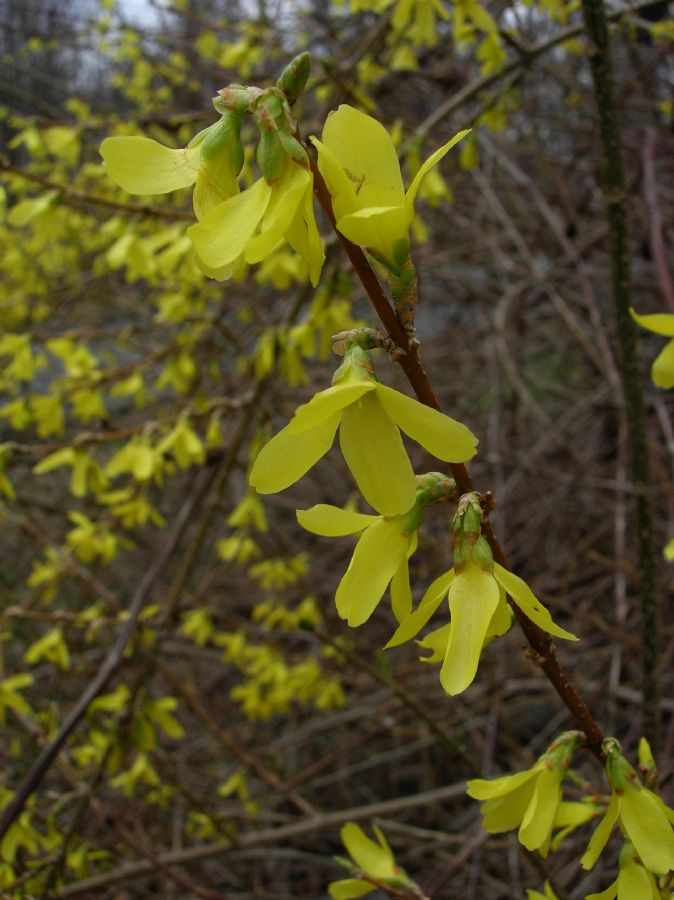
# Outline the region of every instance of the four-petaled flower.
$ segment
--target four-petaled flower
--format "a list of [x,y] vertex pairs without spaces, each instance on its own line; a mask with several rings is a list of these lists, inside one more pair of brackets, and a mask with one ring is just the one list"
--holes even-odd
[[667,389],[674,387],[674,314],[659,313],[643,315],[637,314],[634,309],[630,309],[633,319],[640,325],[646,329],[657,334],[671,338],[656,357],[652,364],[651,375],[654,384],[660,388]]
[[425,489],[420,485],[414,507],[406,514],[389,517],[362,514],[321,503],[307,510],[297,510],[298,521],[305,529],[321,536],[332,537],[360,534],[351,561],[338,587],[335,598],[338,615],[353,627],[359,626],[369,619],[390,583],[392,611],[399,622],[408,616],[412,608],[412,597],[409,579],[408,561],[417,548],[417,529],[423,515],[424,506],[427,501]]
[[674,811],[668,808],[657,795],[642,785],[634,769],[622,755],[617,740],[608,737],[602,745],[606,761],[606,772],[612,791],[611,798],[603,818],[593,833],[585,853],[581,859],[581,865],[586,869],[592,868],[605,846],[617,821],[622,831],[634,847],[645,868],[656,875],[662,875],[674,869],[674,833],[671,828],[674,823]]
[[[381,829],[377,825],[373,826],[377,842],[371,840],[356,823],[350,822],[342,827],[340,834],[342,841],[354,864],[352,867],[360,877],[340,880],[330,884],[328,890],[330,897],[334,900],[347,900],[370,893],[383,883],[396,887],[410,887],[412,883],[403,869],[396,864],[394,856]],[[342,863],[348,867],[348,863],[345,859]]]
[[518,839],[529,851],[538,850],[546,856],[561,799],[561,782],[570,764],[574,751],[583,735],[578,732],[566,732],[553,742],[532,768],[525,771],[489,780],[475,779],[468,782],[467,794],[475,799],[485,801],[482,805],[483,826],[489,833],[499,833],[511,830],[519,826]]
[[330,113],[323,129],[322,140],[311,138],[318,151],[318,166],[332,197],[332,204],[338,230],[352,242],[368,249],[373,256],[394,272],[399,272],[410,255],[409,230],[414,214],[414,202],[423,177],[469,131],[461,131],[431,155],[423,164],[405,193],[395,146],[386,129],[373,118],[347,105],[341,105],[337,111]]
[[416,480],[400,434],[400,429],[442,461],[463,463],[475,455],[477,440],[467,427],[437,411],[376,381],[366,352],[356,345],[347,352],[344,363],[337,372],[338,383],[314,396],[311,401],[298,407],[290,423],[269,441],[258,455],[250,473],[250,483],[261,493],[275,493],[298,481],[330,448],[339,427],[342,453],[365,500],[383,516],[396,516],[408,512],[415,502]]
[[444,640],[444,652],[440,651],[443,661],[440,677],[444,690],[451,695],[459,694],[471,684],[476,674],[481,651],[486,641],[507,631],[511,622],[506,602],[506,592],[524,614],[541,628],[549,633],[568,640],[578,640],[574,635],[555,624],[549,612],[538,600],[524,580],[497,564],[493,563],[493,572],[488,571],[478,562],[469,559],[457,574],[453,568],[436,579],[427,590],[417,608],[400,625],[386,646],[391,648],[414,638],[429,620],[444,598],[448,598],[451,622],[441,636]]
[[603,891],[587,895],[586,900],[642,900],[660,900],[671,897],[670,890],[661,893],[653,873],[646,868],[631,842],[625,841],[621,850],[619,860],[619,874],[615,881]]

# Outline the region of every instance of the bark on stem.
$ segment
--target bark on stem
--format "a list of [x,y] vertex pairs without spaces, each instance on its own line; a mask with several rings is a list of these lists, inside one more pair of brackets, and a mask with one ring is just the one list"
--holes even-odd
[[656,754],[659,741],[659,695],[657,675],[658,654],[656,570],[646,421],[637,352],[637,331],[630,314],[631,296],[630,254],[627,221],[626,192],[617,110],[614,94],[610,43],[607,20],[601,0],[581,0],[593,81],[600,141],[600,171],[608,224],[611,278],[625,416],[628,439],[630,473],[636,497],[635,523],[641,581],[640,585],[642,640],[642,701],[643,731]]

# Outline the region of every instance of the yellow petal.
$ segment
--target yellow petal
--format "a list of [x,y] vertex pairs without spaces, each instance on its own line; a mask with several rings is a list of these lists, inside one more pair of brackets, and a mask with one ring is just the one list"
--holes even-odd
[[476,565],[468,565],[463,571],[456,575],[449,588],[449,602],[452,627],[446,656],[440,674],[440,680],[445,691],[452,696],[460,693],[472,683],[476,673],[483,644],[488,627],[499,601],[499,589],[495,579]]
[[384,648],[388,649],[397,646],[415,637],[418,633],[427,623],[446,595],[454,575],[454,570],[452,569],[437,578],[428,588],[418,606],[399,626],[394,634]]
[[250,239],[246,247],[244,257],[247,263],[257,263],[269,255],[284,236],[299,207],[311,178],[309,171],[298,165],[290,163],[286,166],[284,174],[278,183],[273,186],[270,200],[260,226],[260,232]]
[[408,561],[409,555],[407,551],[401,561],[393,576],[390,587],[391,601],[391,607],[394,615],[397,621],[401,622],[408,617],[412,609],[412,596],[409,575],[409,570]]
[[491,779],[473,779],[467,782],[467,794],[471,797],[478,800],[484,800],[507,796],[516,792],[524,785],[539,775],[539,768],[533,767],[524,771]]
[[294,251],[306,261],[309,267],[309,276],[311,284],[315,287],[318,283],[325,257],[323,246],[316,223],[313,206],[313,193],[310,185],[285,234],[285,238]]
[[395,865],[393,856],[388,845],[382,846],[369,838],[356,823],[349,822],[341,830],[340,835],[343,843],[352,859],[363,872],[375,878],[384,879],[392,877],[395,873]]
[[318,139],[312,137],[311,141],[316,146],[318,153],[318,169],[326,183],[332,199],[332,207],[336,220],[354,211],[361,207],[357,199],[355,182],[349,178],[334,153]]
[[523,818],[530,803],[535,789],[536,779],[531,779],[518,790],[504,797],[497,797],[486,801],[481,808],[484,829],[491,833],[500,833],[511,830],[517,827]]
[[330,149],[353,182],[359,198],[359,206],[404,206],[404,189],[396,149],[388,132],[377,120],[347,105],[341,105],[336,112],[330,114],[325,124],[322,136],[324,144]]
[[197,219],[202,219],[214,208],[227,199],[239,193],[238,179],[232,169],[231,156],[225,152],[214,155],[211,159],[201,161],[193,195],[193,205]]
[[630,311],[633,319],[644,328],[659,335],[670,337],[674,337],[674,314],[661,313],[640,315],[631,308]]
[[328,885],[328,893],[332,900],[351,900],[363,896],[377,889],[371,882],[367,882],[360,879],[342,879]]
[[532,851],[541,848],[549,838],[560,802],[561,796],[560,784],[561,780],[561,771],[556,768],[550,769],[544,768],[537,780],[533,796],[522,820],[518,834],[518,839],[527,849]]
[[413,217],[413,212],[405,206],[396,206],[392,207],[372,207],[364,208],[338,219],[336,224],[339,231],[355,244],[375,251],[389,261],[393,261],[394,255],[393,247],[399,241],[406,238],[408,229]]
[[367,621],[378,604],[407,550],[407,537],[402,534],[400,521],[379,518],[363,532],[359,539],[349,566],[339,585],[336,596],[337,611],[341,618],[346,618],[349,626],[356,627]]
[[555,624],[549,612],[537,599],[527,584],[522,579],[505,569],[500,564],[494,563],[494,574],[496,578],[524,614],[543,630],[558,637],[569,640],[579,640],[576,636]]
[[324,504],[318,504],[309,509],[296,511],[298,522],[304,529],[319,535],[329,537],[343,536],[357,533],[372,524],[378,517],[359,513]]
[[440,663],[444,660],[451,633],[451,623],[448,623],[428,633],[422,639],[417,642],[420,647],[431,651],[430,656],[421,657],[420,661],[426,663]]
[[595,864],[606,844],[619,815],[619,804],[618,797],[614,794],[612,794],[606,813],[593,833],[587,848],[580,861],[583,869],[591,869]]
[[674,341],[669,341],[654,360],[651,371],[651,376],[653,381],[656,386],[664,389],[669,389],[674,387]]
[[330,448],[333,442],[340,418],[338,413],[304,432],[301,441],[286,427],[270,440],[259,453],[250,472],[249,483],[262,494],[281,491],[301,478]]
[[621,900],[660,900],[663,896],[657,888],[653,876],[639,863],[635,860],[630,860],[620,871],[617,882],[617,897]]
[[152,139],[141,137],[111,137],[105,139],[99,147],[107,172],[114,181],[129,193],[142,195],[166,193],[193,184],[198,176],[200,152],[199,147],[175,150],[165,147]]
[[197,224],[190,227],[187,232],[194,244],[198,254],[207,266],[216,268],[225,266],[235,261],[244,251],[248,242],[255,231],[268,205],[271,194],[271,189],[264,179],[259,179],[254,185],[217,206]]
[[459,463],[470,460],[476,453],[477,439],[465,425],[422,403],[382,384],[377,384],[377,393],[380,403],[403,432],[419,443],[435,456],[443,461]]
[[662,809],[651,792],[644,788],[628,785],[620,798],[620,818],[629,839],[647,869],[659,875],[674,869],[674,832]]
[[445,144],[438,149],[427,158],[415,176],[407,192],[406,197],[407,204],[411,207],[414,203],[418,190],[425,175],[444,157],[446,153],[469,133],[470,133],[470,128],[459,132]]
[[346,384],[338,384],[316,394],[309,402],[298,407],[291,421],[287,427],[292,434],[299,434],[332,416],[358,400],[365,393],[374,390],[375,384],[369,381]]
[[372,392],[363,396],[344,410],[340,430],[340,445],[345,459],[364,498],[376,511],[385,516],[395,516],[408,512],[414,504],[416,493],[416,480],[398,429],[380,405]]

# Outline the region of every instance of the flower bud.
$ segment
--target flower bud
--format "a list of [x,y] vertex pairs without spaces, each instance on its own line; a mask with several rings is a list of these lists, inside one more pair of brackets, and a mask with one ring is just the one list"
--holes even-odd
[[304,52],[295,57],[285,68],[276,83],[276,87],[283,91],[290,105],[295,102],[303,92],[310,72],[310,53]]
[[273,131],[262,130],[256,153],[256,160],[267,183],[272,184],[278,180],[283,172],[284,166],[287,158],[277,132]]
[[248,110],[252,102],[259,94],[259,89],[237,84],[231,84],[217,92],[219,96],[213,99],[213,105],[218,112],[223,113],[227,109],[242,113]]

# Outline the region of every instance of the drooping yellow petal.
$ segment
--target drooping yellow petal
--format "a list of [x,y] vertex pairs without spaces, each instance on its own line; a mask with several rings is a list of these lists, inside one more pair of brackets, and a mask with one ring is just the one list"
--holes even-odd
[[321,421],[312,428],[305,431],[300,440],[286,427],[271,439],[261,450],[254,463],[249,476],[249,483],[261,493],[274,493],[284,489],[301,478],[332,446],[341,415],[337,413],[331,417]]
[[530,851],[542,848],[550,836],[561,798],[561,791],[560,786],[562,774],[561,770],[557,767],[550,769],[543,769],[537,780],[533,796],[522,819],[518,835],[519,841]]
[[341,105],[338,110],[329,114],[322,133],[323,143],[331,150],[354,185],[360,207],[404,205],[404,189],[396,149],[388,132],[376,119],[347,105]]
[[357,542],[352,559],[336,593],[336,607],[341,618],[345,618],[350,626],[355,627],[364,623],[371,615],[384,593],[407,550],[407,538],[402,533],[402,522],[380,518],[364,531]]
[[220,204],[212,210],[197,224],[190,227],[187,232],[194,244],[198,254],[208,266],[218,268],[232,263],[241,256],[264,214],[271,196],[271,188],[264,179],[259,179],[254,185]]
[[332,416],[358,400],[364,394],[374,390],[375,383],[368,381],[353,383],[340,383],[318,393],[307,403],[299,406],[287,427],[292,434],[299,434]]
[[644,328],[652,332],[663,336],[674,337],[674,314],[661,313],[640,315],[631,307],[630,312],[633,319]]
[[368,527],[376,521],[378,517],[359,513],[325,504],[318,504],[309,509],[296,511],[298,521],[301,526],[311,532],[323,536],[330,537],[343,536],[357,533]]
[[619,801],[617,795],[612,794],[610,802],[602,819],[592,835],[587,848],[580,861],[583,869],[591,869],[595,864],[609,839],[612,830],[618,818],[619,812]]
[[409,207],[413,206],[419,188],[423,179],[430,170],[445,156],[447,152],[468,134],[470,133],[470,128],[459,132],[445,144],[439,148],[426,159],[415,176],[406,194],[406,202]]
[[459,463],[470,460],[476,453],[477,439],[465,425],[385,385],[377,384],[377,393],[380,403],[403,432],[419,443],[435,456],[443,461]]
[[497,580],[526,616],[542,629],[551,634],[567,640],[579,640],[576,636],[555,624],[548,610],[540,603],[526,583],[519,577],[503,568],[500,564],[494,563],[494,574]]
[[398,429],[377,401],[373,391],[344,409],[340,430],[340,445],[345,459],[365,499],[376,511],[385,516],[394,516],[408,512],[414,504],[416,493],[416,480]]
[[[616,879],[610,886],[603,891],[586,895],[585,900],[613,900],[617,897],[618,885],[618,879]],[[641,900],[641,898],[634,898],[634,900]]]
[[664,813],[651,792],[633,785],[628,785],[620,797],[620,818],[628,837],[647,869],[659,875],[674,869],[674,832]]
[[653,875],[636,859],[632,859],[622,866],[617,881],[617,897],[621,900],[662,900],[663,895],[658,889]]
[[391,603],[392,611],[397,621],[401,622],[408,617],[412,609],[412,595],[409,574],[408,560],[416,548],[416,531],[412,539],[408,541],[407,550],[393,576],[390,587]]
[[654,360],[651,370],[651,376],[655,385],[663,389],[669,389],[674,387],[674,341],[669,341]]
[[418,633],[427,623],[446,595],[454,575],[454,570],[452,569],[434,580],[425,593],[418,606],[399,626],[385,647],[387,649],[397,646],[415,637]]
[[466,689],[474,679],[488,626],[498,605],[499,597],[498,585],[495,579],[476,565],[469,564],[463,571],[456,575],[449,588],[449,603],[452,627],[446,656],[440,674],[441,685],[448,694],[455,695]]
[[247,263],[256,263],[268,256],[279,242],[283,239],[311,181],[311,175],[308,170],[299,165],[289,162],[280,181],[273,188],[270,200],[261,222],[260,232],[250,239],[246,247],[244,257]]
[[197,178],[199,167],[200,151],[199,147],[174,150],[166,147],[153,140],[143,137],[112,137],[104,139],[100,147],[106,170],[114,181],[129,193],[142,195],[166,193],[193,184]]
[[307,262],[309,269],[309,276],[311,284],[315,287],[318,283],[325,257],[323,246],[314,216],[312,184],[310,184],[285,234],[285,238],[294,251]]

